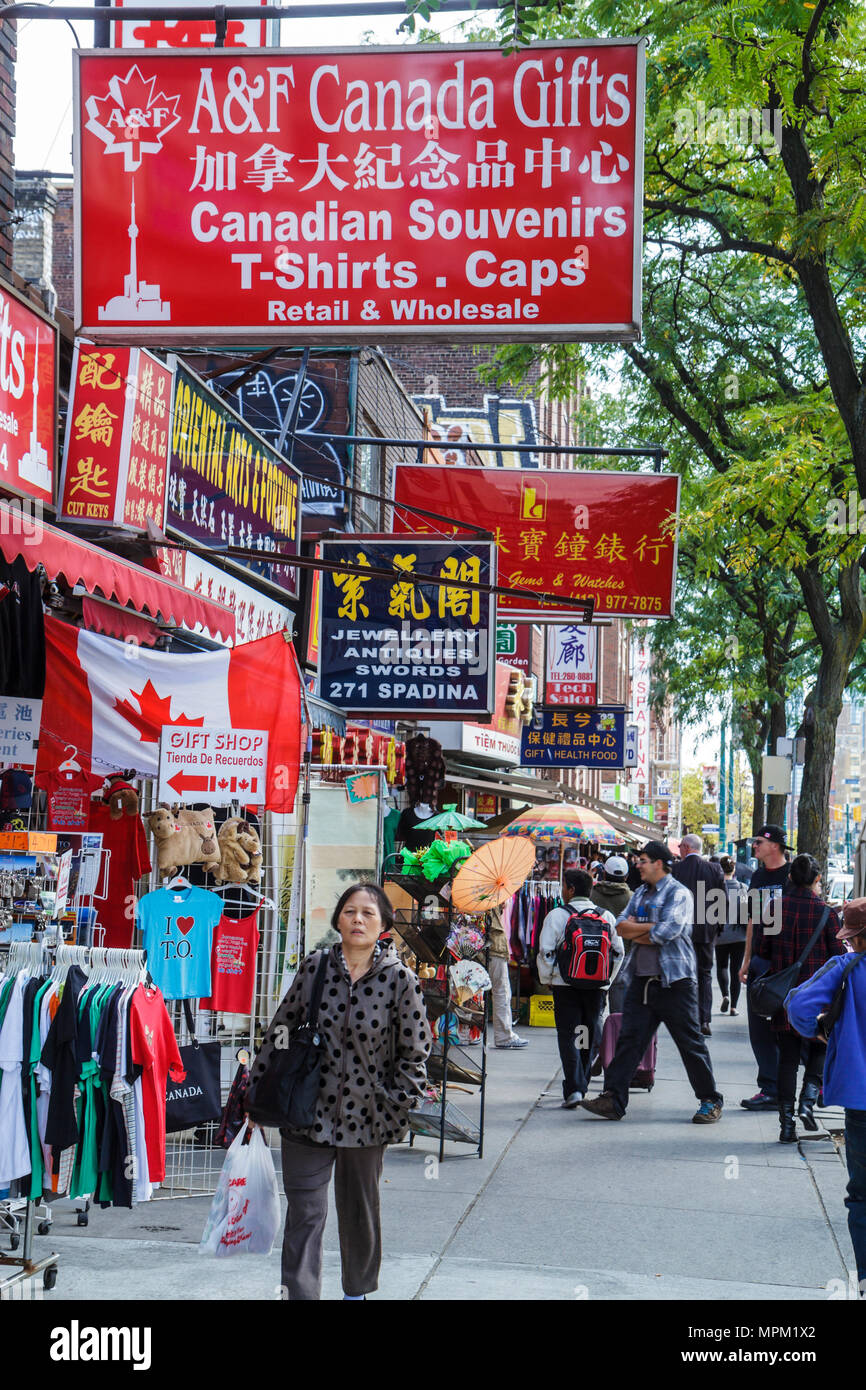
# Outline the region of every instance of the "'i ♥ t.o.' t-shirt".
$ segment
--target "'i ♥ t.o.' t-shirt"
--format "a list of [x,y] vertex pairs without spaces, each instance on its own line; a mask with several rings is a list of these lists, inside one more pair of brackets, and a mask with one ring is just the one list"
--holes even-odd
[[160,888],[145,895],[137,905],[137,922],[141,929],[150,975],[166,1000],[197,999],[211,995],[211,956],[213,932],[222,915],[223,903],[220,896],[195,886],[187,888]]

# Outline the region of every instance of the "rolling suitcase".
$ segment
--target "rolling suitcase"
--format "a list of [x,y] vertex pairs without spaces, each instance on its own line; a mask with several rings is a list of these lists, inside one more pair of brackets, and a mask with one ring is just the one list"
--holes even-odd
[[[644,1089],[650,1092],[653,1087],[657,1062],[657,1034],[654,1034],[630,1083],[630,1089]],[[604,1025],[599,1054],[599,1060],[602,1069],[606,1069],[610,1064],[615,1053],[622,1022],[622,1013],[609,1014]]]

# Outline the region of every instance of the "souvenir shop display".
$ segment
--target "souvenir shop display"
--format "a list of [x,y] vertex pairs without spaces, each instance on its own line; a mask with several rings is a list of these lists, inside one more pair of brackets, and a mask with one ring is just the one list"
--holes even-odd
[[172,875],[182,868],[198,863],[207,868],[217,870],[221,861],[213,810],[208,807],[198,810],[177,806],[170,808],[163,803],[148,816],[148,824],[157,847],[157,867],[161,876]]
[[[440,1162],[444,1159],[446,1140],[473,1144],[481,1158],[483,1146],[487,1059],[484,983],[490,983],[486,968],[488,953],[484,916],[463,917],[452,909],[450,874],[430,882],[422,876],[386,872],[383,879],[386,893],[393,886],[395,901],[393,933],[398,952],[418,975],[434,1040],[427,1067],[431,1088],[425,1100],[409,1113],[410,1145],[417,1133],[438,1138]],[[449,1096],[456,1086],[471,1093],[477,1088],[479,1112],[477,1121],[456,1106]],[[456,960],[459,967],[455,991],[449,966]],[[480,1066],[466,1048],[480,1046]],[[471,982],[465,975],[474,979],[474,990],[469,996],[461,986]],[[399,905],[408,896],[410,907]]]
[[[42,1270],[46,1288],[56,1280],[56,1258],[33,1266],[30,1247],[35,1205],[60,1196],[98,1202],[102,1207],[126,1207],[151,1198],[154,1185],[164,1180],[166,1155],[166,1082],[170,1075],[176,1082],[184,1078],[176,1036],[160,992],[147,977],[142,952],[60,944],[52,948],[27,942],[10,945],[0,976],[0,1057],[4,1058],[0,1088],[0,1219],[17,1220],[15,1208],[25,1204],[25,1246],[22,1260],[0,1259],[0,1264],[19,1264],[31,1275]],[[39,1233],[50,1230],[50,1214],[44,1205],[39,1212]],[[78,1225],[87,1225],[86,1208],[78,1214]]]
[[165,1000],[199,999],[210,996],[212,985],[211,966],[213,935],[222,917],[223,903],[217,894],[193,885],[183,875],[177,875],[165,886],[145,894],[136,904],[136,919],[141,932],[150,973]]
[[234,1014],[249,1015],[252,1011],[255,977],[255,965],[260,939],[257,916],[263,903],[259,902],[249,916],[238,918],[226,916],[224,909],[213,934],[211,968],[212,987],[209,996],[199,999],[200,1008]]
[[193,1017],[188,1001],[184,1001],[184,1010],[191,1043],[178,1048],[184,1077],[177,1081],[169,1079],[166,1091],[166,1133],[170,1134],[183,1131],[219,1119],[222,1113],[220,1067],[221,1051],[220,1042],[200,1042],[196,1036]]
[[102,835],[103,872],[92,902],[98,914],[97,934],[101,936],[100,945],[115,949],[131,948],[134,920],[131,909],[138,880],[151,872],[151,862],[145,829],[140,815],[123,812],[117,817],[116,808],[104,795],[91,799],[88,831]]
[[471,855],[472,847],[464,841],[456,840],[449,842],[441,838],[435,838],[429,846],[416,852],[405,848],[402,852],[402,872],[411,877],[422,877],[432,883],[449,876],[453,868]]
[[262,847],[258,832],[250,822],[237,817],[229,817],[219,829],[217,839],[220,855],[220,862],[214,874],[215,883],[242,883],[259,884],[262,870]]

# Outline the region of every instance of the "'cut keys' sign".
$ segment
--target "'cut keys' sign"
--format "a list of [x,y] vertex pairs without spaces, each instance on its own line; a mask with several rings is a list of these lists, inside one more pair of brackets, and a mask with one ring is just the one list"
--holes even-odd
[[76,323],[95,340],[245,342],[392,337],[632,341],[639,336],[644,80],[644,40],[542,43],[506,56],[496,45],[452,45],[330,51],[77,53],[76,190],[79,221]]

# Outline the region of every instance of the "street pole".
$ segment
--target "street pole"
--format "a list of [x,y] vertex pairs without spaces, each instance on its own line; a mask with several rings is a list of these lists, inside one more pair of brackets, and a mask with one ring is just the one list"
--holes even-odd
[[[728,812],[731,829],[729,835],[727,847],[728,853],[734,853],[733,832],[735,788],[735,752],[733,744],[733,719],[731,725],[731,741],[728,760]],[[741,828],[738,823],[738,835],[741,835]]]
[[727,791],[726,778],[726,721],[723,713],[721,725],[721,742],[719,780],[719,840],[720,852],[725,852],[727,839],[727,810],[726,795]]

